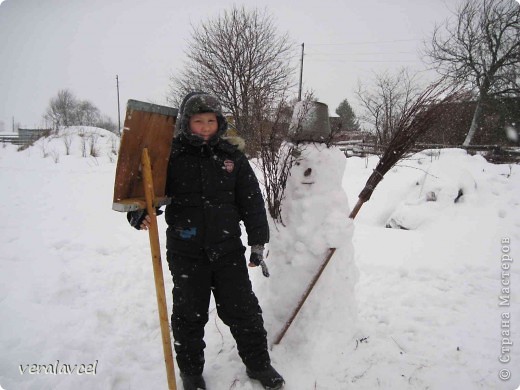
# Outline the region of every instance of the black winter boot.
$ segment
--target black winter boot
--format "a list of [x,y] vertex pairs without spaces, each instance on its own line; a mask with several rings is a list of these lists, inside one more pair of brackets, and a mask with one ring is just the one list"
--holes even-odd
[[285,382],[282,376],[270,365],[266,370],[260,371],[253,371],[248,368],[246,370],[247,375],[252,379],[256,379],[256,380],[260,381],[264,388],[268,390],[275,390],[283,388]]
[[204,379],[201,375],[189,375],[183,374],[181,371],[180,375],[183,383],[184,390],[197,390],[201,389],[204,390],[206,389],[206,385]]

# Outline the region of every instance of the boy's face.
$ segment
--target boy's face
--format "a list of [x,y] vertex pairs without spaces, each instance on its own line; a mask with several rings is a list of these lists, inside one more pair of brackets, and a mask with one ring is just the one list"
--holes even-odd
[[201,137],[206,141],[216,134],[218,129],[218,123],[217,118],[215,113],[202,113],[200,114],[195,114],[190,117],[189,124],[190,129],[192,133]]

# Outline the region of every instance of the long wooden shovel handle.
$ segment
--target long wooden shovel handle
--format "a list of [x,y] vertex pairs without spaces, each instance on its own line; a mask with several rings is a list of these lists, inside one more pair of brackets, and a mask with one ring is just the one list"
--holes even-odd
[[154,190],[151,165],[147,148],[144,148],[141,157],[145,198],[147,211],[151,220],[149,230],[149,237],[151,249],[153,268],[158,308],[162,339],[163,349],[168,385],[169,390],[177,390],[171,342],[164,284],[158,229],[154,198]]

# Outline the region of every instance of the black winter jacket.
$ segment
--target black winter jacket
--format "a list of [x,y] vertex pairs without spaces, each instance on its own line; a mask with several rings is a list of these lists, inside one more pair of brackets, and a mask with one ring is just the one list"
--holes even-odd
[[174,139],[168,167],[166,194],[172,199],[171,204],[166,207],[167,237],[167,249],[171,252],[197,258],[207,255],[211,259],[215,259],[224,254],[242,249],[240,221],[244,222],[248,237],[248,245],[263,244],[269,241],[269,230],[264,203],[257,179],[245,155],[225,140],[219,139],[209,144],[195,145],[182,136]]

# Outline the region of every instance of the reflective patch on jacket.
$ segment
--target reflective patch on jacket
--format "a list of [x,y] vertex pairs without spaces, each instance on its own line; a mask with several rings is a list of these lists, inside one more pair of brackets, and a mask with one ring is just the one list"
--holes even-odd
[[193,227],[189,228],[175,228],[175,230],[179,235],[182,239],[189,239],[195,237],[197,234],[197,229],[196,227]]

